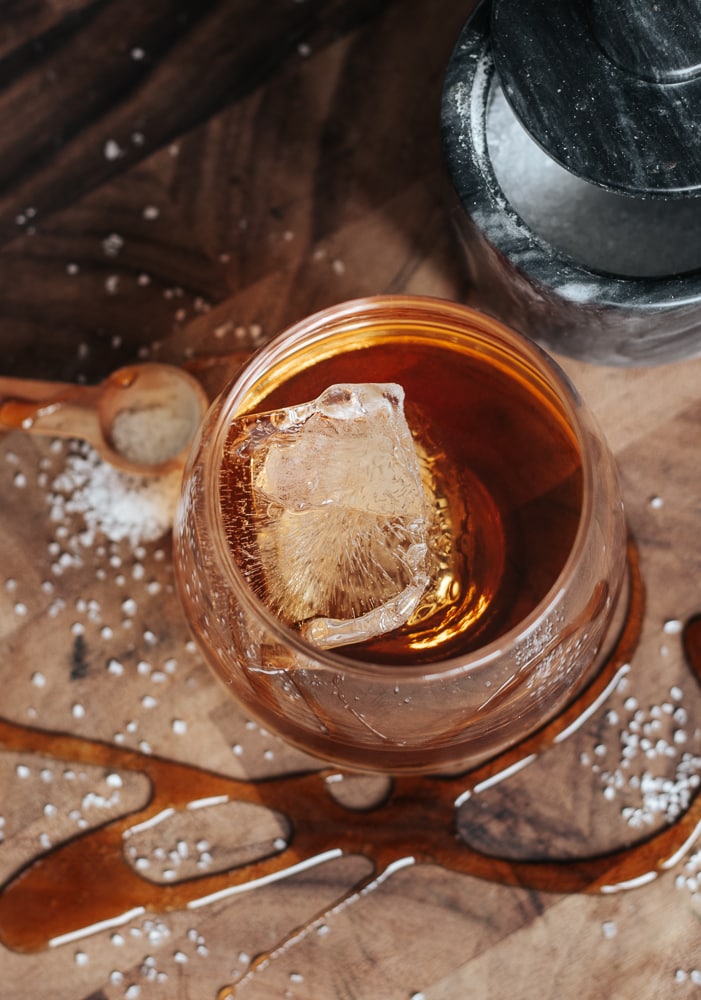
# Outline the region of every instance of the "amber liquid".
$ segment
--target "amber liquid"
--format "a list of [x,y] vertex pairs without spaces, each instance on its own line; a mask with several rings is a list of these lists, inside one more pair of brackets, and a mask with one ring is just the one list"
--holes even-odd
[[[552,588],[571,550],[582,511],[582,461],[577,439],[563,407],[537,373],[504,350],[487,353],[482,342],[452,339],[426,328],[397,333],[367,329],[355,334],[340,334],[319,346],[272,369],[245,405],[247,411],[271,410],[312,400],[331,384],[347,382],[397,382],[406,390],[405,413],[419,451],[430,510],[429,550],[432,582],[417,610],[404,626],[380,638],[344,647],[344,655],[380,663],[429,662],[460,655],[499,638],[529,615]],[[221,504],[233,557],[252,549],[247,518],[246,469],[240,460],[226,458],[221,473]],[[248,579],[265,601],[265,581],[251,573]]]
[[[387,797],[369,809],[343,809],[328,793],[325,781],[328,772],[291,774],[255,782],[206,773],[195,767],[59,733],[43,733],[0,719],[0,746],[6,751],[42,753],[63,761],[83,762],[144,773],[150,778],[154,794],[147,805],[136,813],[117,818],[54,847],[0,887],[0,940],[6,948],[29,952],[47,948],[57,937],[113,919],[139,905],[153,913],[183,908],[203,896],[284,871],[290,864],[340,845],[347,854],[356,852],[372,859],[375,873],[408,856],[468,875],[535,892],[596,892],[608,884],[633,885],[667,868],[701,823],[701,799],[697,796],[675,824],[628,848],[577,861],[522,861],[485,855],[469,847],[455,835],[455,799],[498,774],[506,775],[520,759],[549,750],[561,735],[609,689],[616,671],[631,660],[640,638],[644,607],[644,592],[635,548],[630,547],[631,599],[626,625],[607,663],[590,687],[561,716],[517,746],[467,774],[453,778],[397,777]],[[157,815],[165,808],[185,808],[192,799],[218,794],[268,807],[286,815],[294,832],[283,851],[229,871],[167,886],[148,881],[127,865],[122,847],[123,830]],[[692,676],[701,680],[701,615],[695,615],[684,627],[683,644]],[[222,1000],[235,994],[228,986],[220,994]]]

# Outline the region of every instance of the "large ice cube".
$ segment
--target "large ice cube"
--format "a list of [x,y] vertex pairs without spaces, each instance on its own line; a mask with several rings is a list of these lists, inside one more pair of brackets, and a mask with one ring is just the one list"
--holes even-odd
[[344,384],[331,386],[314,402],[241,419],[240,431],[231,443],[239,458],[246,457],[253,499],[247,514],[255,538],[249,541],[244,562],[249,578],[261,588],[267,604],[283,621],[299,629],[307,640],[326,648],[365,640],[397,628],[411,616],[427,585],[427,527],[420,470],[414,443],[403,412],[404,392],[399,384]]

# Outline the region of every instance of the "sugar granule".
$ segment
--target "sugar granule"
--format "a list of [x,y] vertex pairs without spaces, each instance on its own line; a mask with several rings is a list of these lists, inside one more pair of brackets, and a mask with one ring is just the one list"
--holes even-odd
[[181,479],[179,470],[161,477],[137,477],[124,474],[102,461],[93,448],[76,442],[71,444],[63,471],[54,479],[47,497],[53,521],[62,521],[69,515],[81,515],[86,529],[78,536],[83,547],[90,547],[100,533],[113,542],[126,541],[134,548],[143,543],[155,540],[171,528]]

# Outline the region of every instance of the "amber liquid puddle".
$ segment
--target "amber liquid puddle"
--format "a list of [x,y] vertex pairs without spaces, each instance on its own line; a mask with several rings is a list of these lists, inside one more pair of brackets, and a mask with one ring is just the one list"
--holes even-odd
[[[67,735],[39,731],[0,720],[0,746],[6,750],[42,753],[65,762],[77,762],[140,772],[149,777],[153,793],[146,807],[79,835],[41,855],[7,882],[0,892],[0,938],[5,946],[23,952],[37,951],[74,932],[117,919],[136,908],[156,913],[185,908],[195,900],[285,872],[295,865],[335,850],[369,856],[378,874],[393,863],[408,857],[502,884],[549,892],[595,892],[633,884],[668,866],[701,822],[701,797],[697,796],[687,812],[673,825],[634,846],[596,857],[578,860],[527,862],[488,856],[461,843],[455,836],[455,802],[468,790],[507,771],[525,757],[545,751],[598,700],[605,697],[623,664],[628,663],[639,641],[645,598],[634,545],[629,546],[631,585],[627,621],[615,647],[596,680],[558,718],[515,747],[460,777],[397,777],[384,801],[365,811],[347,809],[327,793],[328,770],[253,781],[230,779],[190,766]],[[287,815],[292,830],[284,850],[222,873],[165,885],[146,881],[129,866],[123,855],[123,832],[168,808],[183,808],[194,799],[221,794],[240,801],[261,804]],[[694,676],[701,681],[701,614],[686,623],[683,637],[685,654]]]

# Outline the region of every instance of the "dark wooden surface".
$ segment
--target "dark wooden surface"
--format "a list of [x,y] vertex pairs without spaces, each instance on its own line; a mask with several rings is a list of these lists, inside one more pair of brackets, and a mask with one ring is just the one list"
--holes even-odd
[[[427,257],[445,240],[445,225],[437,214],[438,108],[441,75],[463,12],[355,0],[270,2],[12,4],[3,14],[0,110],[0,236],[3,246],[0,294],[3,343],[8,364],[17,370],[62,377],[97,376],[121,358],[185,329],[203,310],[221,308],[239,324],[255,323],[268,333],[322,305],[376,288],[405,288]],[[393,217],[404,253],[369,256],[351,230],[381,215]],[[459,280],[448,256],[446,282]],[[88,350],[77,360],[75,347],[83,342]],[[115,336],[122,347],[109,350]]]
[[[442,73],[469,7],[440,0],[295,0],[137,3],[126,0],[5,0],[0,5],[0,335],[3,374],[92,381],[134,357],[186,361],[193,355],[245,351],[313,310],[358,295],[400,290],[472,301],[443,207],[438,115]],[[207,1000],[238,980],[237,997],[319,1000],[462,1000],[466,998],[685,998],[697,995],[701,973],[697,847],[689,841],[671,867],[647,884],[616,894],[530,891],[408,860],[356,891],[373,874],[371,861],[332,842],[318,864],[195,909],[164,907],[27,954],[6,945],[14,921],[0,911],[0,994],[8,1000],[143,997]],[[294,772],[314,764],[247,722],[193,652],[172,588],[168,536],[135,549],[127,543],[71,544],[81,527],[79,514],[66,515],[65,532],[51,517],[50,487],[70,452],[13,432],[0,439],[0,652],[2,744],[0,763],[0,883],[64,841],[134,811],[134,824],[148,816],[150,785],[137,760],[154,756],[240,781]],[[509,858],[573,858],[605,853],[643,839],[687,808],[701,764],[701,696],[684,660],[680,628],[701,609],[699,537],[699,437],[701,361],[636,372],[561,361],[599,418],[617,456],[648,597],[642,638],[623,681],[574,734],[518,773],[472,797],[460,811],[460,832],[470,844]],[[157,868],[180,841],[191,851],[175,873],[201,874],[194,856],[223,871],[268,849],[277,827],[221,806],[185,810],[124,840],[124,857],[135,866],[131,843]],[[52,925],[72,929],[73,900],[93,889],[87,876],[63,888]],[[56,732],[79,738],[77,743],[57,742]]]

